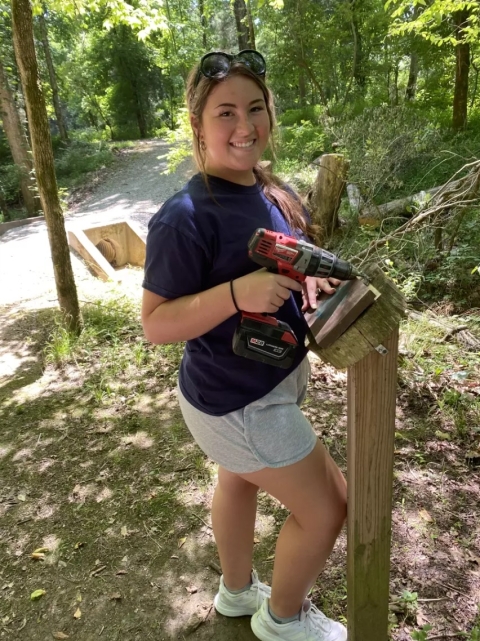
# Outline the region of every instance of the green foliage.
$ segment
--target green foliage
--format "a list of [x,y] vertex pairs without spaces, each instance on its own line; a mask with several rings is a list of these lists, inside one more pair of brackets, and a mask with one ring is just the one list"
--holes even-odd
[[425,624],[421,629],[412,631],[411,634],[411,638],[415,641],[427,641],[428,637],[428,633],[431,629],[432,631],[432,626],[429,624]]
[[[78,366],[85,364],[89,370],[89,381],[85,388],[98,403],[107,403],[119,393],[128,376],[129,368],[148,367],[148,377],[153,377],[158,373],[160,364],[162,381],[167,384],[175,385],[178,374],[178,369],[184,347],[183,343],[155,347],[144,339],[140,321],[139,305],[122,293],[116,284],[106,291],[103,299],[89,302],[84,305],[82,310],[84,328],[80,336],[75,336],[65,331],[58,317],[51,323],[53,327],[43,352],[45,364],[60,368],[73,361]],[[131,387],[123,393],[132,393]]]
[[21,173],[17,165],[11,164],[6,164],[4,165],[0,165],[0,192],[4,201],[8,204],[14,203],[18,201],[20,186]]
[[166,137],[171,146],[167,154],[167,168],[164,173],[168,174],[173,173],[184,160],[192,154],[192,131],[189,118],[188,110],[184,108],[179,111],[177,123],[179,124],[175,130],[168,132]]
[[138,321],[138,311],[130,298],[121,295],[117,297],[112,296],[103,301],[95,301],[86,305],[82,311],[84,322],[84,331],[78,336],[68,333],[60,321],[55,323],[44,351],[44,358],[46,363],[61,366],[75,358],[80,358],[82,353],[92,356],[95,349],[100,345],[117,345],[121,343],[125,334],[134,331],[138,335],[141,330]]
[[74,141],[58,155],[55,161],[56,175],[62,185],[65,181],[70,182],[73,178],[77,181],[81,179],[83,175],[96,170],[112,163],[114,158],[110,148],[105,142],[95,143],[90,143]]
[[290,127],[296,125],[301,125],[303,121],[309,121],[318,124],[320,117],[325,110],[319,105],[310,105],[305,107],[296,109],[288,109],[279,116],[278,119],[279,125],[285,127]]
[[307,120],[301,121],[299,125],[294,125],[287,127],[282,127],[281,131],[279,149],[279,158],[284,157],[297,160],[300,165],[309,163],[321,154],[324,148],[324,135],[320,127],[313,124]]
[[394,20],[390,29],[392,34],[416,33],[437,47],[447,44],[455,46],[457,42],[456,35],[452,30],[443,31],[444,22],[451,20],[453,14],[462,11],[468,11],[469,17],[464,32],[465,40],[472,43],[477,43],[480,33],[479,27],[480,9],[478,3],[472,0],[434,0],[428,3],[424,0],[387,0],[386,8],[393,7],[392,16]]
[[359,186],[364,200],[378,202],[388,201],[405,192],[410,193],[432,186],[431,177],[425,178],[418,172],[420,163],[428,164],[429,159],[437,153],[441,140],[438,126],[431,123],[427,117],[408,107],[393,107],[384,106],[371,109],[365,109],[363,113],[350,121],[343,123],[328,122],[327,126],[330,133],[340,145],[339,150],[345,153],[350,160],[349,180]]

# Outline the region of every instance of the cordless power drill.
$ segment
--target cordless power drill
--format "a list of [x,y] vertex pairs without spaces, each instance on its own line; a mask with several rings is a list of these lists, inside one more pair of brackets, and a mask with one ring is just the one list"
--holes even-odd
[[[252,260],[272,272],[284,275],[301,283],[309,276],[324,278],[332,277],[341,280],[350,280],[363,275],[350,264],[327,251],[307,242],[280,233],[260,228],[253,235],[248,244],[249,255]],[[298,343],[293,331],[288,324],[266,314],[242,312],[241,319],[233,337],[233,350],[235,354],[251,359],[283,368],[289,368],[293,363]]]

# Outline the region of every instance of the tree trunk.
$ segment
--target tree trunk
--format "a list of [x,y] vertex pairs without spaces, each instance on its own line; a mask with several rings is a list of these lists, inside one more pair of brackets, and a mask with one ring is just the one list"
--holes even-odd
[[202,41],[204,52],[208,51],[207,50],[207,29],[206,31],[207,23],[204,8],[204,0],[199,0],[199,6],[200,20],[202,28]]
[[364,59],[362,37],[359,29],[356,11],[356,0],[350,0],[351,16],[351,25],[354,49],[353,56],[352,74],[355,84],[361,91],[363,93],[365,89],[366,82],[366,78],[364,66]]
[[327,241],[338,225],[338,212],[342,194],[345,188],[349,163],[342,155],[336,154],[325,154],[319,158],[319,168],[318,172],[309,201],[313,222],[321,227],[323,239]]
[[459,131],[465,128],[467,123],[468,95],[468,81],[470,62],[470,47],[469,43],[465,41],[465,34],[464,30],[467,25],[469,14],[468,10],[459,11],[454,14],[455,32],[457,43],[455,51],[456,55],[455,89],[454,93],[452,126],[454,131]]
[[52,94],[54,109],[61,140],[65,143],[69,143],[68,133],[59,98],[58,86],[49,43],[48,38],[48,34],[46,22],[43,14],[39,14],[39,24],[42,43],[49,76],[50,85],[52,90]]
[[147,125],[144,113],[139,100],[137,96],[136,101],[136,117],[141,139],[146,139],[148,135]]
[[302,107],[305,105],[306,91],[305,76],[304,72],[302,68],[301,67],[298,71],[299,77],[299,106]]
[[395,65],[394,72],[394,89],[393,102],[394,106],[398,106],[399,102],[398,80],[399,76],[399,61],[397,61]]
[[250,35],[248,25],[248,21],[247,8],[244,0],[234,0],[233,7],[236,25],[238,40],[239,50],[254,48],[250,41]]
[[472,66],[475,72],[475,76],[473,90],[471,94],[470,109],[474,106],[476,98],[478,86],[478,79],[480,70],[475,64],[473,60],[471,62],[471,66]]
[[417,85],[418,73],[418,55],[416,52],[412,51],[410,58],[410,64],[408,81],[405,94],[405,101],[413,101],[415,98]]
[[81,332],[82,322],[77,293],[70,257],[62,209],[59,199],[54,166],[54,161],[46,106],[39,79],[37,62],[34,44],[32,10],[29,0],[11,0],[12,14],[13,39],[26,106],[32,144],[32,149],[39,191],[46,220],[58,299],[68,330],[77,333]]
[[256,50],[254,25],[251,10],[250,0],[246,0],[247,14],[249,34],[249,40],[250,48],[255,49]]
[[5,132],[12,155],[14,163],[19,167],[21,174],[20,185],[24,204],[29,216],[33,216],[38,215],[41,209],[41,204],[39,199],[36,195],[36,185],[34,175],[33,165],[28,140],[22,126],[21,122],[2,62],[0,60],[0,114],[2,119]]

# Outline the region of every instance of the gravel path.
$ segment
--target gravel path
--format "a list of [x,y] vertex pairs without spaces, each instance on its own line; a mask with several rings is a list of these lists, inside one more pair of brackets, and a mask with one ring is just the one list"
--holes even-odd
[[[85,200],[65,213],[66,229],[132,219],[142,230],[146,231],[148,220],[159,208],[161,204],[183,185],[194,172],[193,163],[185,160],[173,175],[161,175],[166,166],[167,143],[160,140],[140,141],[106,178],[92,192]],[[10,230],[0,237],[0,305],[35,308],[51,304],[56,300],[54,277],[46,226],[44,220]],[[83,261],[75,254],[71,254],[76,283],[80,293],[88,285],[94,286],[95,279],[87,269]]]

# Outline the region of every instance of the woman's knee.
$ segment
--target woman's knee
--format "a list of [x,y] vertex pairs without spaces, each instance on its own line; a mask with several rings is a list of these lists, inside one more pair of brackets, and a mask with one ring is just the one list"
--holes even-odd
[[346,518],[347,502],[347,490],[345,478],[322,444],[318,442],[314,450],[303,460],[286,468],[268,469],[247,476],[262,489],[278,499],[291,513],[301,528],[314,534],[327,530],[338,533],[341,529]]
[[218,476],[218,487],[223,491],[227,493],[233,497],[238,496],[236,497],[256,495],[258,491],[258,486],[246,480],[237,474],[229,471],[219,465]]

